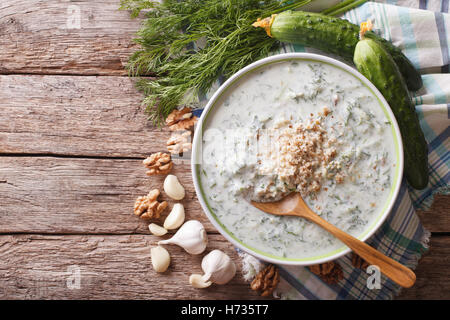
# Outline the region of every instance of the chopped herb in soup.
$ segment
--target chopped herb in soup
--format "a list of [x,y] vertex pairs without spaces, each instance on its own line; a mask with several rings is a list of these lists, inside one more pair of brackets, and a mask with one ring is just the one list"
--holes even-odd
[[242,77],[229,87],[213,107],[203,128],[201,183],[209,205],[221,223],[243,243],[268,254],[294,259],[310,257],[328,253],[342,246],[340,242],[321,228],[301,218],[275,216],[262,212],[249,204],[249,200],[264,201],[273,201],[281,198],[292,192],[300,192],[309,206],[322,217],[339,228],[355,236],[364,232],[379,214],[388,199],[396,166],[396,160],[392,128],[376,97],[354,76],[331,65],[305,60],[297,60],[274,63],[255,70]]

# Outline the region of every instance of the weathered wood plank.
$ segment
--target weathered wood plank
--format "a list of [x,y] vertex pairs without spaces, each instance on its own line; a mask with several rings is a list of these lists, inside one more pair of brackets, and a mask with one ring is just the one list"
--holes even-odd
[[134,87],[131,79],[123,77],[40,76],[2,75],[0,81],[0,153],[27,153],[96,156],[144,157],[150,153],[167,149],[165,144],[170,135],[165,128],[162,130],[153,126],[146,118],[141,102],[142,97]]
[[[151,268],[150,249],[160,239],[153,236],[136,235],[132,236],[66,236],[16,235],[13,236],[0,236],[0,299],[253,299],[258,298],[257,294],[250,289],[241,276],[239,258],[231,245],[218,235],[209,235],[209,242],[207,250],[221,249],[231,256],[239,269],[236,276],[230,283],[221,286],[217,285],[201,290],[192,288],[187,281],[191,273],[202,273],[200,264],[203,255],[191,256],[176,246],[166,246],[171,255],[171,265],[168,271],[159,275]],[[75,278],[77,269],[80,273],[79,289]]]
[[404,289],[397,299],[450,299],[450,283],[449,272],[448,272],[450,264],[450,236],[442,236],[432,235],[430,243],[430,249],[428,253],[422,257],[416,270],[415,270],[417,278],[416,283],[412,288]]
[[[192,256],[175,246],[167,246],[172,258],[172,264],[165,274],[157,274],[152,270],[149,249],[157,242],[157,237],[141,235],[105,236],[74,236],[9,235],[0,237],[0,299],[220,299],[254,299],[258,297],[242,279],[239,259],[231,245],[219,235],[209,235],[209,244],[207,250],[220,249],[231,255],[238,267],[237,275],[229,284],[222,286],[215,285],[205,290],[197,290],[190,287],[187,282],[190,273],[201,273],[200,262],[203,255]],[[415,286],[402,292],[398,299],[444,299],[450,296],[450,281],[447,270],[450,263],[450,236],[432,237],[430,252],[421,260],[417,271],[417,281]],[[74,278],[75,271],[80,269],[80,289],[76,289]]]
[[429,230],[433,232],[450,232],[450,195],[436,195],[434,199],[433,203],[430,209],[426,211],[417,210],[417,212],[423,225]]
[[[162,187],[164,176],[145,176],[146,169],[140,160],[94,159],[75,159],[44,157],[0,157],[0,233],[50,233],[87,234],[91,233],[112,234],[149,233],[146,222],[133,215],[133,207],[136,197],[147,194],[152,188],[159,188],[162,194],[160,198],[169,201],[170,209],[174,202],[164,195]],[[197,200],[191,177],[189,164],[182,160],[175,160],[173,174],[177,175],[187,191],[183,201],[188,219],[197,219],[204,223],[208,231],[216,230],[208,221]],[[167,209],[162,217],[162,221],[171,210]]]
[[136,48],[132,41],[140,23],[139,19],[132,20],[127,12],[118,10],[120,1],[116,0],[81,1],[14,0],[2,0],[0,4],[0,43],[0,73],[7,74],[22,73],[45,74],[121,75],[127,74],[124,68],[130,55]]
[[[132,215],[135,197],[146,194],[151,188],[162,188],[163,176],[146,177],[146,170],[140,160],[60,158],[52,157],[0,157],[0,233],[69,233],[83,234],[100,233],[113,234],[148,233],[147,224]],[[174,172],[185,186],[187,194],[183,201],[188,218],[201,220],[209,231],[214,232],[215,228],[209,223],[198,202],[192,182],[189,162],[182,160],[175,160]],[[448,205],[449,197],[438,197],[434,210],[421,215],[433,215],[432,219],[426,220],[425,226],[429,231],[449,232]],[[163,193],[161,198],[171,201]]]

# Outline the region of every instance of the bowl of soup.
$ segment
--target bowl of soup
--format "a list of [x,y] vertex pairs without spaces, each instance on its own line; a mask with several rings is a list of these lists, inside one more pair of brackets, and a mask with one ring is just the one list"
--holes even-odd
[[303,218],[271,215],[251,206],[250,201],[276,201],[293,192],[299,192],[310,208],[323,218],[337,227],[363,241],[367,240],[381,225],[391,210],[399,191],[403,170],[403,151],[401,137],[396,120],[387,102],[376,88],[362,75],[352,67],[329,57],[306,53],[288,53],[268,57],[245,67],[227,80],[210,99],[199,120],[194,134],[192,156],[192,174],[197,195],[205,214],[222,235],[238,248],[258,258],[269,262],[288,265],[311,265],[333,260],[349,252],[349,248],[324,230]]

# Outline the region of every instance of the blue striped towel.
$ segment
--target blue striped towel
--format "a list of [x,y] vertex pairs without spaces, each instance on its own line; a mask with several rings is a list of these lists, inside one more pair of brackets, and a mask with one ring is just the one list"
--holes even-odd
[[[450,143],[449,135],[450,99],[449,51],[450,37],[450,14],[448,16],[449,0],[386,0],[375,2],[369,2],[344,14],[342,18],[356,24],[371,19],[374,24],[374,31],[398,46],[421,72],[424,84],[423,88],[416,92],[413,97],[422,128],[429,146],[429,161],[430,183],[426,189],[418,191],[410,188],[404,179],[399,196],[391,213],[381,228],[366,242],[380,251],[403,264],[414,269],[423,253],[429,249],[427,245],[430,234],[422,225],[414,210],[430,208],[435,193],[449,193],[450,163],[449,155]],[[286,266],[279,266],[281,280],[276,294],[286,299],[393,299],[400,291],[400,287],[382,275],[380,289],[369,289],[367,285],[368,274],[364,271],[353,267],[350,254],[335,260],[343,269],[344,279],[334,285],[330,285],[304,267]],[[259,261],[241,252],[244,270],[250,270],[246,276],[250,278],[262,265]],[[298,51],[317,52],[317,50],[284,44],[278,53]],[[205,105],[215,88],[200,101]]]

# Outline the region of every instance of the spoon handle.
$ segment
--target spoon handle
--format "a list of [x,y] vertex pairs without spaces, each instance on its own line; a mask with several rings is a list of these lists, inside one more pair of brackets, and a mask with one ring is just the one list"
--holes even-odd
[[394,260],[388,257],[365,243],[346,233],[336,227],[320,217],[308,208],[307,209],[308,213],[303,211],[300,215],[317,224],[332,234],[345,244],[369,264],[378,266],[383,274],[404,288],[409,288],[415,283],[416,277],[413,271]]

